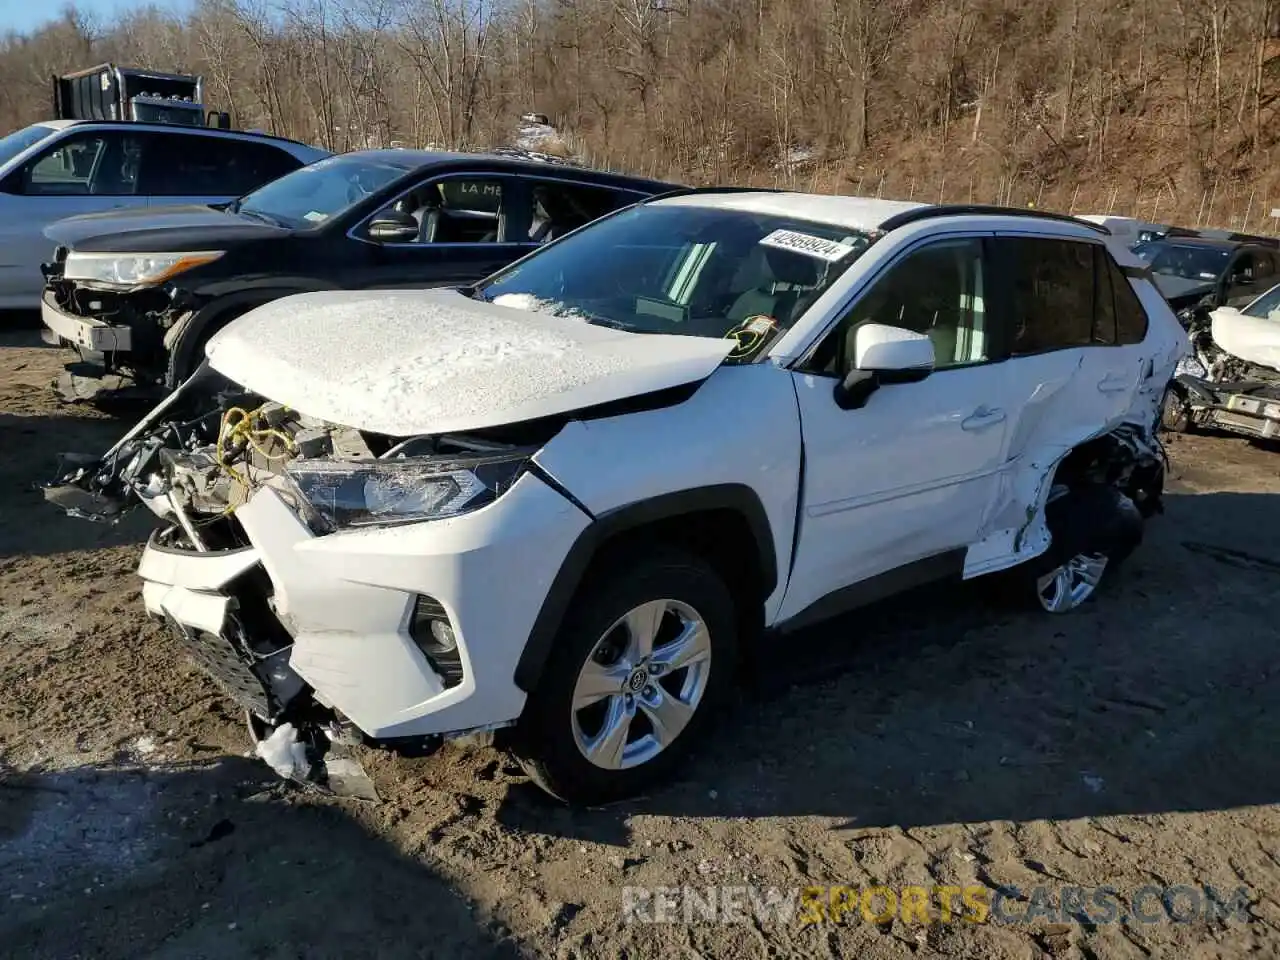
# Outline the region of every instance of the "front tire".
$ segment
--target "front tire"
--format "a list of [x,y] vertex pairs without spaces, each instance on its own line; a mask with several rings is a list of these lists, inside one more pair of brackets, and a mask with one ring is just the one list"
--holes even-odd
[[737,621],[730,591],[712,567],[696,556],[662,548],[617,557],[604,573],[592,579],[575,597],[536,690],[531,694],[518,728],[513,750],[532,779],[547,792],[570,804],[592,805],[631,797],[670,775],[702,737],[732,688],[738,648]]
[[1171,385],[1166,388],[1162,401],[1160,419],[1161,427],[1168,432],[1184,434],[1190,432],[1192,426],[1191,411],[1190,405],[1182,391]]

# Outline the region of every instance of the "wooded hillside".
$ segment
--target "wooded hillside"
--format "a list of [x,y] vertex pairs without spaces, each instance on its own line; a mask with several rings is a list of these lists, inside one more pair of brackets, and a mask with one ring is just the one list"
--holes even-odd
[[1277,102],[1280,84],[1280,0],[403,0],[286,0],[276,3],[204,0],[185,18],[147,11],[117,22],[95,21],[73,9],[36,34],[0,39],[0,130],[48,116],[49,75],[106,61],[205,74],[208,107],[231,110],[239,126],[257,127],[341,150],[376,144],[482,147],[511,141],[522,112],[547,113],[567,141],[557,146],[596,163],[694,182],[751,182],[919,199],[992,201],[1264,229],[1279,200]]

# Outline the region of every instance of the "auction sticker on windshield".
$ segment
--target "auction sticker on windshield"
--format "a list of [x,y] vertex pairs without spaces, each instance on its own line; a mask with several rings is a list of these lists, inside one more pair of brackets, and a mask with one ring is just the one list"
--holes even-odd
[[762,244],[806,254],[831,262],[839,261],[853,252],[855,248],[851,244],[830,240],[812,235],[794,231],[778,229],[758,241]]

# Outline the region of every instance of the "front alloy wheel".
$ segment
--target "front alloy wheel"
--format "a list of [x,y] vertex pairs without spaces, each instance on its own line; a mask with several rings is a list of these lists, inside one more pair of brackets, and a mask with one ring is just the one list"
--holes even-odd
[[511,746],[535,783],[556,797],[573,804],[595,804],[631,797],[669,776],[702,736],[732,687],[736,670],[738,619],[732,595],[715,569],[702,558],[666,547],[647,546],[616,553],[574,596],[536,687],[530,694]]
[[704,620],[691,606],[668,598],[644,602],[617,620],[600,639],[580,671],[572,702],[572,725],[577,746],[588,762],[607,770],[627,769],[650,761],[678,738],[696,711],[707,688],[711,665],[710,633]]

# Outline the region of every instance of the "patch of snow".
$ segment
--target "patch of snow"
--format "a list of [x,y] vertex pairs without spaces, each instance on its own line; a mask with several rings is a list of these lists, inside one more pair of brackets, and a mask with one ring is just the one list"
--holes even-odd
[[524,121],[517,127],[515,144],[519,147],[526,150],[536,150],[550,141],[560,142],[560,132],[553,126],[546,123]]
[[284,778],[305,777],[311,767],[306,755],[306,745],[298,741],[296,730],[291,723],[284,723],[273,731],[269,737],[257,743],[256,752],[278,775]]
[[791,147],[781,152],[781,158],[773,164],[775,169],[793,171],[813,163],[817,157],[815,151],[809,147]]
[[148,756],[156,751],[157,746],[153,737],[147,735],[138,738],[133,745],[133,750],[141,756]]
[[569,309],[561,302],[538,298],[529,294],[516,293],[502,295],[491,300],[493,305],[526,311],[544,313],[549,315],[585,321],[590,319],[589,315],[575,309]]
[[75,616],[69,611],[51,611],[47,604],[36,605],[30,604],[24,606],[0,607],[0,636],[9,642],[40,647],[45,652],[60,651],[70,646],[75,638]]

